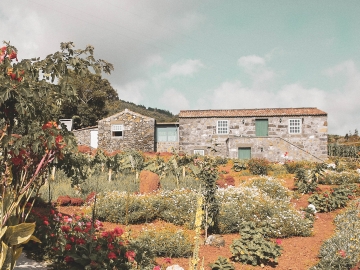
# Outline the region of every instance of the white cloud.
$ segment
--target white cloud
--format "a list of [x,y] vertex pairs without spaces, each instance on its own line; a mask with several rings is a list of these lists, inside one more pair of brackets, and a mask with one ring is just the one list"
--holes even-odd
[[118,94],[120,99],[123,100],[135,103],[136,104],[142,104],[143,98],[143,92],[147,86],[148,83],[146,81],[138,80],[139,81],[134,81],[126,84],[123,86],[118,87],[114,86],[114,89],[117,89]]
[[190,108],[189,102],[185,96],[174,88],[170,88],[170,89],[165,90],[162,96],[159,101],[164,108],[170,111],[175,114],[179,113],[180,110],[185,110]]
[[266,63],[265,59],[259,56],[255,55],[250,55],[248,56],[244,56],[238,59],[238,65],[243,68],[246,74],[250,75],[253,81],[253,85],[252,88],[259,89],[264,88],[264,84],[266,84],[270,82],[275,76],[275,72],[272,70],[266,67]]
[[246,68],[247,69],[251,69],[255,67],[253,66],[260,65],[265,66],[265,59],[256,55],[250,55],[248,56],[244,56],[240,58],[239,57],[238,64],[241,66]]
[[[280,86],[280,90],[274,91],[270,84],[264,84],[264,88],[257,88],[253,82],[248,86],[244,85],[241,81],[237,80],[224,82],[216,88],[208,90],[209,94],[205,97],[196,100],[197,108],[206,109],[236,109],[249,108],[300,107],[316,107],[328,113],[329,133],[345,135],[350,129],[353,133],[355,128],[360,129],[360,108],[359,104],[360,90],[360,72],[353,61],[346,61],[323,72],[332,79],[343,79],[344,83],[337,89],[330,91],[314,87],[305,87],[300,83],[287,84]],[[265,66],[263,61],[259,58],[254,57],[245,59],[242,63],[248,66],[253,64]],[[253,80],[259,79],[252,76]]]
[[188,60],[182,60],[176,63],[172,64],[168,72],[165,73],[161,75],[161,77],[172,78],[178,76],[191,76],[205,66],[204,65],[200,60],[186,59]]

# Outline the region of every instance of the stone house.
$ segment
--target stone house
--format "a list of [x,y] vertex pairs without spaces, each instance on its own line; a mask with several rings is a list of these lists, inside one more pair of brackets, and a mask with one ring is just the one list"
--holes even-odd
[[275,108],[271,109],[246,109],[224,110],[188,110],[180,111],[179,118],[179,151],[189,154],[212,155],[210,154],[233,158],[246,159],[263,157],[271,161],[300,160],[307,160],[320,161],[327,158],[327,113],[316,108]]
[[225,110],[188,110],[180,111],[178,123],[156,123],[155,119],[141,115],[126,109],[121,112],[99,121],[98,126],[74,131],[75,135],[78,139],[78,143],[90,145],[94,148],[100,148],[109,152],[132,149],[149,152],[165,152],[180,151],[188,154],[215,155],[232,158],[246,159],[263,157],[271,161],[300,160],[309,160],[320,161],[327,158],[327,113],[316,108],[275,108],[273,109],[247,109]]
[[137,150],[147,152],[152,152],[156,151],[161,152],[172,152],[173,150],[177,151],[179,148],[178,123],[156,123],[155,119],[125,109],[125,110],[121,112],[103,119],[98,122],[98,126],[85,128],[73,131],[74,135],[76,136],[78,145],[84,145],[91,146],[91,148],[100,148],[108,152],[132,150]]

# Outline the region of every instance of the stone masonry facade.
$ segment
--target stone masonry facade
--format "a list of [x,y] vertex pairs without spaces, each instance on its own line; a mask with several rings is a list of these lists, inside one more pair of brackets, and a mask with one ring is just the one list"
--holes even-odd
[[[189,154],[193,154],[195,150],[204,150],[204,154],[208,155],[212,154],[232,158],[238,158],[238,148],[251,148],[251,158],[258,158],[263,157],[271,161],[284,161],[285,159],[296,160],[310,160],[319,161],[327,159],[327,114],[315,108],[299,108],[297,109],[263,109],[247,110],[181,111],[179,115],[179,139],[180,151]],[[267,119],[268,123],[267,136],[256,137],[255,122],[259,119]],[[217,120],[223,120],[228,121],[228,134],[217,134]],[[300,125],[300,132],[297,134],[289,134],[289,123],[290,119],[296,119]],[[217,151],[210,151],[213,149]]]
[[[117,151],[136,150],[147,152],[148,151],[154,151],[154,147],[155,141],[154,142],[155,130],[155,120],[152,118],[144,116],[126,109],[124,111],[101,120],[98,123],[98,148],[111,152]],[[117,132],[113,130],[115,126],[119,127]]]
[[96,127],[89,127],[77,130],[72,131],[74,134],[77,140],[77,144],[80,145],[85,145],[90,146],[91,142],[91,137],[90,132],[98,130],[98,129],[97,125]]
[[[161,152],[182,152],[193,155],[195,150],[204,154],[235,158],[239,157],[241,149],[248,149],[252,158],[265,158],[271,161],[300,160],[306,160],[321,161],[327,159],[327,113],[315,108],[279,108],[277,109],[251,109],[229,110],[196,110],[180,111],[179,118],[179,123],[173,126],[178,127],[178,139],[171,141],[156,141],[156,127],[164,127],[163,123],[156,125],[155,119],[151,118],[126,110],[99,121],[97,126],[74,131],[79,144],[90,144],[90,132],[98,129],[98,148],[111,152],[115,151],[138,150],[146,152],[156,151]],[[266,123],[266,136],[257,134],[257,123],[264,119]],[[218,134],[218,120],[227,122],[227,134]],[[297,132],[290,132],[290,121],[295,120],[298,126]],[[117,132],[113,130],[114,126],[121,127]]]

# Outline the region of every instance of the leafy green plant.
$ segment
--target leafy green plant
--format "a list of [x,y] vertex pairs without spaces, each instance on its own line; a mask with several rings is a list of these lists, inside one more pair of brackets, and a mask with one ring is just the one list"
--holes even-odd
[[235,268],[233,264],[226,258],[219,256],[217,260],[212,264],[210,266],[212,270],[235,270]]
[[308,202],[313,204],[316,208],[317,211],[322,212],[329,212],[339,208],[342,208],[346,206],[349,200],[359,192],[359,187],[355,184],[351,184],[347,185],[342,185],[330,191],[330,192],[326,191],[322,193],[318,193],[314,194],[309,197]]
[[[241,238],[233,241],[233,242],[230,248],[232,255],[232,260],[246,264],[257,265],[261,265],[263,266],[271,261],[277,262],[278,257],[281,255],[281,251],[282,249],[279,245],[272,242],[268,239],[268,231],[265,226],[257,227],[254,222],[243,222],[240,228],[240,232]],[[277,239],[277,243],[281,244],[281,241]]]
[[249,160],[247,165],[250,172],[254,175],[267,175],[269,167],[269,163],[266,159],[262,158],[253,158]]
[[312,170],[308,171],[302,168],[296,170],[295,175],[295,186],[297,187],[297,191],[300,193],[306,193],[304,194],[310,193],[315,191],[318,185],[319,181],[319,180],[322,176],[324,171],[325,165],[324,163],[320,163],[315,165],[315,166]]
[[233,163],[232,171],[233,169],[235,172],[239,172],[247,169],[247,162],[244,160],[234,160]]

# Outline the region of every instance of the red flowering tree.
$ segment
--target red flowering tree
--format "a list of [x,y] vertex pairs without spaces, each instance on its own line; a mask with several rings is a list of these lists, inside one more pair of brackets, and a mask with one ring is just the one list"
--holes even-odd
[[21,243],[29,241],[36,225],[25,222],[30,208],[24,208],[31,197],[36,197],[39,189],[47,179],[50,165],[54,160],[63,158],[64,153],[70,151],[75,144],[73,136],[65,128],[61,129],[57,121],[62,102],[70,102],[77,99],[75,84],[69,73],[74,72],[80,76],[84,76],[90,71],[100,74],[102,72],[109,73],[113,69],[112,65],[103,60],[96,60],[93,56],[93,47],[89,46],[84,49],[75,50],[73,42],[61,43],[61,50],[49,55],[44,59],[35,58],[18,60],[18,52],[16,48],[5,41],[0,51],[0,171],[1,175],[0,192],[0,269],[12,269],[18,256],[21,252]]

